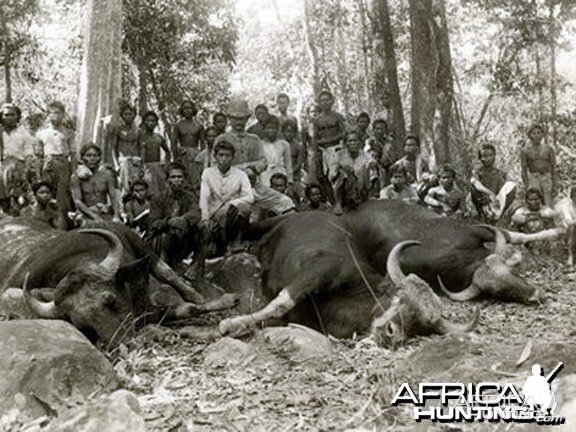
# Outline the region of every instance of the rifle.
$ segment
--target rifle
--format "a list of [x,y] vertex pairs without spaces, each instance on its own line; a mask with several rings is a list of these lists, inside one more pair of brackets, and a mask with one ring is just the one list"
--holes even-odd
[[559,362],[559,364],[546,376],[546,380],[549,384],[553,380],[560,370],[564,367],[564,363],[563,362]]

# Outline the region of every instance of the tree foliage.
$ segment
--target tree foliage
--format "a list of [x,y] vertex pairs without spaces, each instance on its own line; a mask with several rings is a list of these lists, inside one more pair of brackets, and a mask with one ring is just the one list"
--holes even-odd
[[173,109],[184,98],[189,98],[204,104],[211,102],[226,93],[225,82],[211,82],[216,78],[226,81],[225,66],[231,66],[235,60],[237,32],[236,24],[231,13],[231,3],[227,0],[202,0],[191,2],[184,0],[124,0],[124,38],[123,49],[135,66],[138,83],[135,86],[145,86],[141,90],[143,95],[153,94],[158,108],[162,111],[166,105]]

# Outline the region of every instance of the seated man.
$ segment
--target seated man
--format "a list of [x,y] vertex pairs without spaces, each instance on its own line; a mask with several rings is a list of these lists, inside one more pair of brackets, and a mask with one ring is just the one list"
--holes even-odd
[[404,150],[404,156],[395,162],[394,166],[400,165],[404,167],[407,173],[408,182],[417,192],[420,198],[424,199],[428,191],[434,186],[438,185],[436,176],[432,171],[429,161],[421,153],[421,144],[419,138],[414,135],[407,135],[404,139],[403,152]]
[[102,169],[100,165],[102,153],[102,151],[96,144],[89,144],[82,147],[80,154],[82,163],[72,175],[70,180],[72,196],[77,212],[73,215],[76,223],[82,225],[89,221],[99,221],[112,219],[115,222],[120,222],[120,204],[118,198],[118,192],[114,186],[115,180],[108,170]]
[[32,184],[31,188],[34,195],[34,202],[31,206],[25,207],[21,213],[22,217],[28,218],[44,222],[53,228],[57,229],[66,230],[66,225],[63,216],[59,210],[56,200],[54,198],[54,190],[50,181],[41,180]]
[[535,233],[551,227],[555,216],[554,210],[544,205],[544,196],[542,191],[538,188],[533,187],[525,191],[525,203],[513,213],[511,218],[513,227],[524,233]]
[[149,226],[149,238],[154,239],[154,246],[157,252],[167,263],[177,271],[182,269],[182,262],[194,251],[194,261],[193,266],[189,274],[194,277],[202,277],[204,273],[204,267],[208,244],[208,233],[206,227],[201,222],[201,216],[198,197],[195,192],[185,189],[185,179],[186,167],[179,163],[172,163],[167,170],[167,176],[168,190],[152,198],[150,205]]
[[222,141],[229,141],[235,148],[235,155],[231,165],[242,170],[248,175],[253,189],[254,199],[254,206],[259,210],[266,210],[276,215],[287,213],[295,211],[295,206],[291,199],[264,185],[260,175],[267,169],[266,155],[261,141],[257,136],[244,131],[250,112],[246,100],[234,100],[229,104],[228,113],[232,130],[219,136],[216,140],[216,144]]
[[488,222],[492,223],[498,221],[504,212],[514,200],[516,184],[506,181],[506,173],[494,166],[496,151],[492,145],[488,144],[484,144],[477,154],[482,165],[473,171],[471,179],[471,194],[472,200],[480,216]]
[[220,245],[231,243],[229,251],[234,251],[240,248],[240,238],[243,230],[248,227],[250,211],[254,198],[249,178],[245,172],[230,165],[235,156],[235,148],[229,141],[221,140],[215,145],[214,152],[216,167],[210,167],[205,169],[202,175],[200,191],[200,208],[203,222],[208,226],[213,239]]
[[352,209],[368,199],[369,192],[371,188],[371,158],[361,148],[361,144],[357,137],[357,132],[353,131],[348,133],[346,137],[346,149],[338,151],[332,160],[329,169],[329,178],[332,183],[336,199],[336,203],[334,207],[334,213],[338,215],[342,214],[344,208]]
[[404,167],[400,165],[391,167],[390,172],[391,180],[391,184],[383,188],[380,192],[380,199],[400,199],[408,203],[418,203],[420,200],[416,192],[412,187],[408,185],[407,173]]
[[465,196],[455,183],[456,173],[450,166],[444,164],[439,173],[440,181],[440,185],[432,188],[428,192],[424,200],[428,206],[444,216],[463,216],[465,212]]
[[291,187],[289,189],[288,178],[284,173],[274,173],[270,178],[270,188],[288,197],[292,200],[295,205],[299,204],[299,197],[293,191]]
[[330,205],[326,203],[322,193],[322,188],[317,184],[313,183],[308,185],[305,190],[306,200],[299,208],[299,212],[314,210],[326,210],[330,209]]

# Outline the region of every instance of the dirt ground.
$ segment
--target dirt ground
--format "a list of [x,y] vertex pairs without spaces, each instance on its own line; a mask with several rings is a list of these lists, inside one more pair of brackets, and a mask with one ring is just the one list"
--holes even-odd
[[[481,319],[475,332],[469,335],[436,336],[416,339],[396,351],[378,348],[370,338],[343,341],[331,339],[334,353],[331,357],[298,362],[282,349],[264,343],[256,336],[250,340],[251,351],[239,362],[221,364],[204,362],[211,342],[190,337],[186,330],[174,328],[155,330],[152,335],[141,339],[136,348],[124,348],[114,354],[116,369],[127,387],[136,393],[143,409],[147,427],[153,431],[290,431],[294,430],[407,431],[473,431],[524,430],[517,424],[451,424],[414,423],[411,407],[392,407],[390,402],[401,383],[428,381],[478,382],[482,381],[522,383],[529,374],[533,364],[538,362],[549,370],[562,360],[566,366],[560,376],[576,372],[576,343],[574,275],[568,274],[558,260],[560,251],[552,254],[528,255],[524,274],[529,281],[545,289],[548,299],[539,306],[508,304],[488,300],[459,304],[443,299],[446,317],[465,320],[476,305],[481,309]],[[225,315],[215,314],[192,324],[214,325]]]

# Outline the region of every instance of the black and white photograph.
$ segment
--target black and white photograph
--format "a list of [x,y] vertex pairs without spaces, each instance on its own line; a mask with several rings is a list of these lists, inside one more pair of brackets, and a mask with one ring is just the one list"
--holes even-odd
[[433,432],[576,432],[576,0],[0,0],[0,432],[416,431]]

